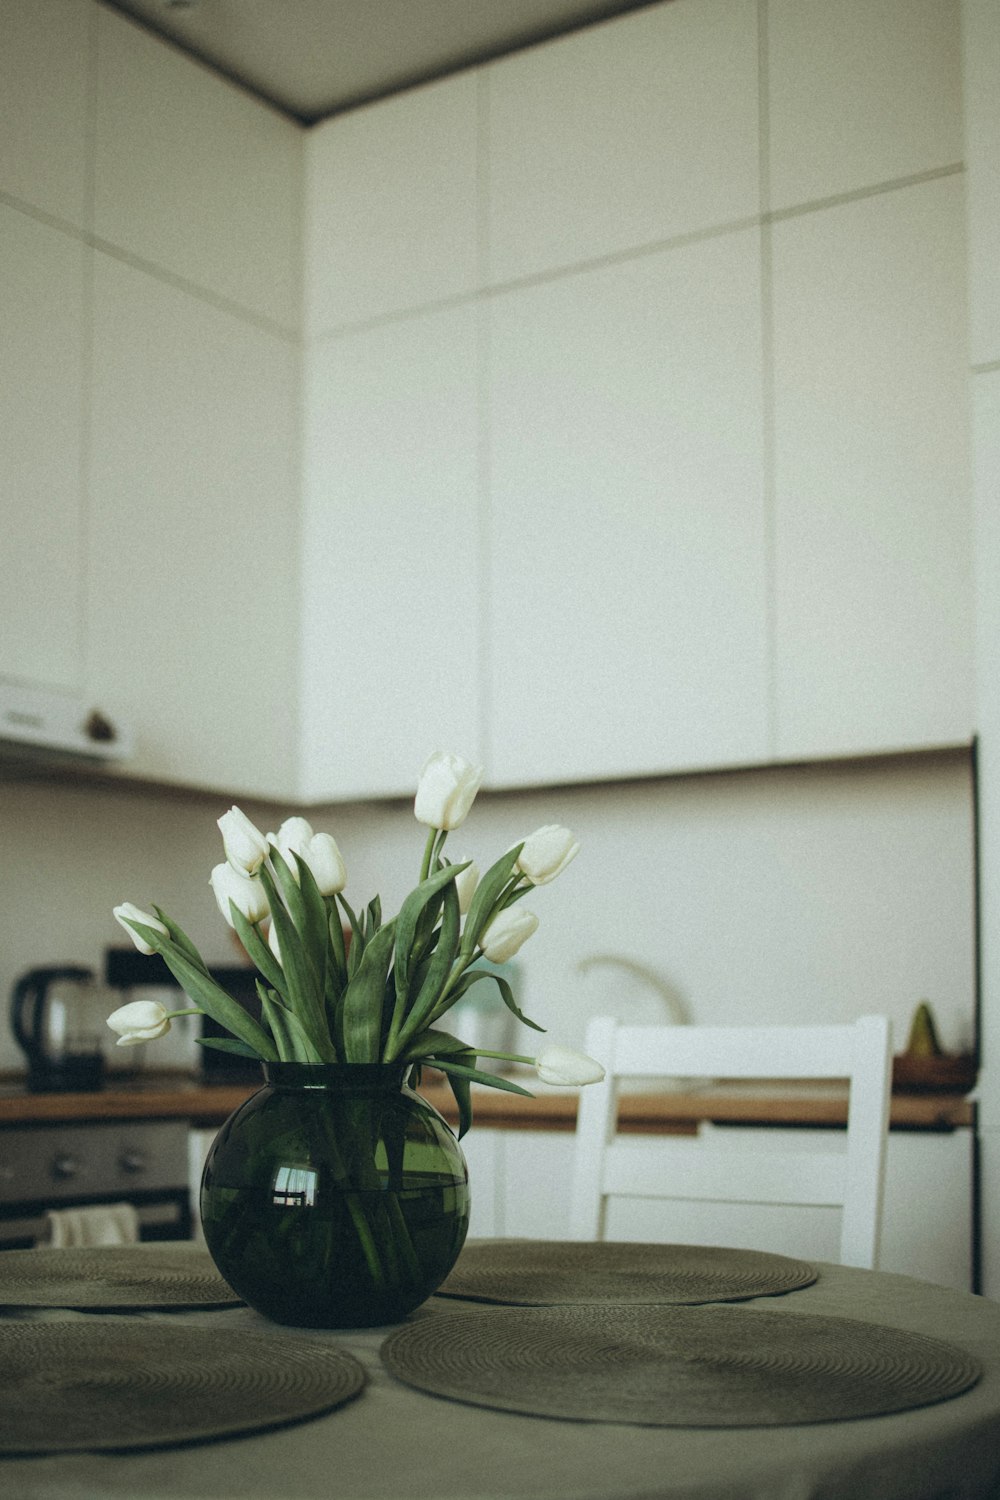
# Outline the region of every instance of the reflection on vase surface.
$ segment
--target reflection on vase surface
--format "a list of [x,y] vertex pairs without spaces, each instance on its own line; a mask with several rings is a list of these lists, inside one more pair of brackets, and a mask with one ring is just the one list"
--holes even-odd
[[422,1097],[404,1085],[399,1065],[317,1065],[281,1063],[265,1065],[266,1085],[226,1121],[208,1155],[202,1183],[201,1212],[206,1244],[222,1276],[249,1305],[276,1322],[313,1327],[360,1327],[396,1322],[432,1294],[451,1270],[465,1240],[469,1216],[468,1174],[462,1150],[447,1124]]

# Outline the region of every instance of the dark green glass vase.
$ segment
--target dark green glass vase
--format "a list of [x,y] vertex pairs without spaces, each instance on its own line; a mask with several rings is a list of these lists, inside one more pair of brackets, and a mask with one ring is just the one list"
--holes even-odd
[[466,1237],[469,1214],[468,1172],[461,1148],[442,1116],[403,1082],[405,1069],[399,1065],[265,1063],[265,1084],[224,1123],[207,1157],[201,1188],[201,1216],[207,1247],[221,1275],[248,1305],[278,1323],[323,1328],[375,1326],[399,1321],[434,1292],[454,1265]]

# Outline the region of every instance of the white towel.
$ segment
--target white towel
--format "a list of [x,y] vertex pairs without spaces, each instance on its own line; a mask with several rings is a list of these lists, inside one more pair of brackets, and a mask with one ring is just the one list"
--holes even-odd
[[54,1248],[81,1248],[133,1244],[139,1241],[139,1216],[134,1206],[126,1202],[105,1205],[48,1211],[46,1216],[50,1227],[49,1245]]

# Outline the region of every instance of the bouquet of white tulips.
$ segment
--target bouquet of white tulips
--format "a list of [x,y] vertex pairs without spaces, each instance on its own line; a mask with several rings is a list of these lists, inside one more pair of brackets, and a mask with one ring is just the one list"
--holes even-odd
[[544,1082],[577,1086],[601,1079],[603,1067],[567,1047],[549,1046],[536,1056],[476,1051],[437,1024],[477,981],[492,980],[512,1014],[533,1030],[544,1030],[521,1012],[505,977],[476,965],[481,958],[499,966],[514,955],[538,926],[538,917],[516,905],[531,889],[553,880],[575,856],[579,846],[569,829],[549,824],[510,848],[482,876],[472,861],[450,862],[443,853],[448,834],[465,821],[482,780],[482,770],[457,756],[438,752],[425,763],[416,793],[415,817],[429,828],[419,880],[396,916],[385,922],[378,895],[357,915],[344,896],[347,872],[335,840],[297,816],[284,821],[277,834],[262,834],[236,806],[219,819],[226,859],[212,870],[210,883],[221,911],[258,971],[259,1022],[213,980],[197,949],[175,921],[154,905],[152,914],[125,902],[114,913],[142,953],[159,953],[194,1007],[170,1011],[154,1001],[137,1001],[120,1008],[108,1020],[123,1047],[163,1036],[176,1016],[205,1012],[231,1035],[202,1042],[260,1060],[318,1064],[399,1062],[418,1083],[422,1064],[446,1073],[458,1104],[461,1136],[471,1123],[471,1082],[525,1094],[527,1089],[478,1067],[479,1056],[533,1065]]

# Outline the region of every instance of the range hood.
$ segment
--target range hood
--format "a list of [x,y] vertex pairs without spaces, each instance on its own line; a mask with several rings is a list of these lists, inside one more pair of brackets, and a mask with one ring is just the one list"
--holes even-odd
[[101,710],[73,693],[0,678],[0,751],[102,761],[126,759],[133,751],[132,733],[119,722],[114,722]]

